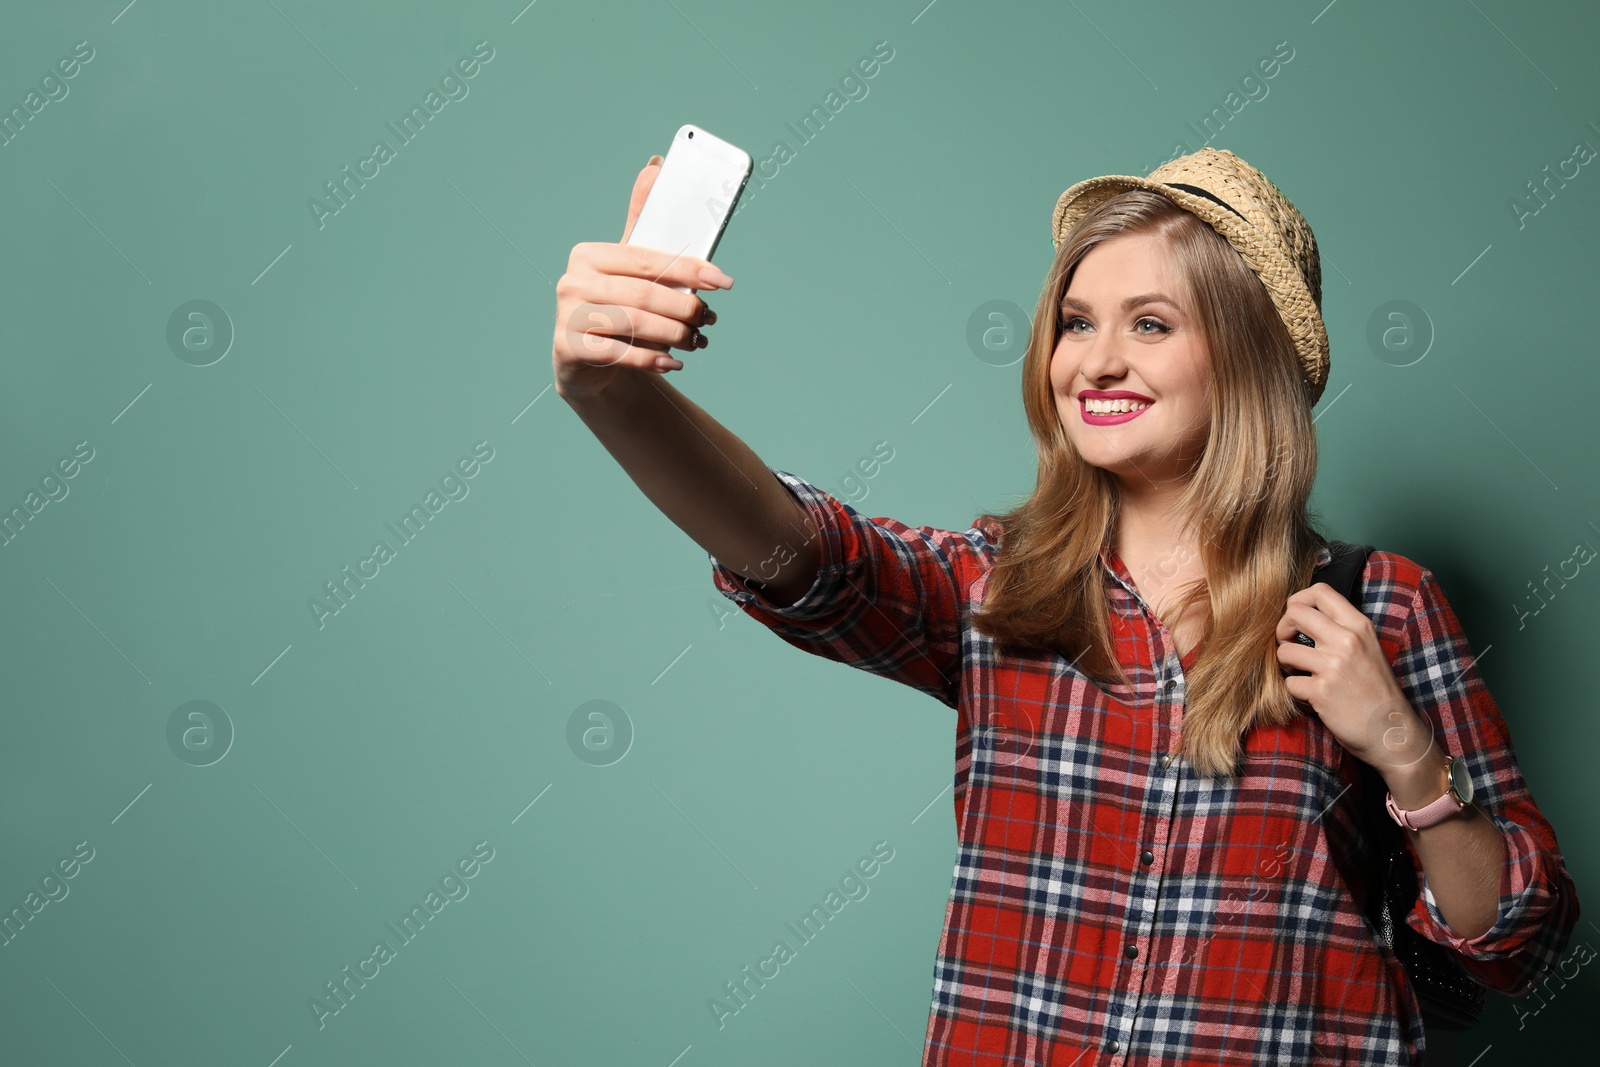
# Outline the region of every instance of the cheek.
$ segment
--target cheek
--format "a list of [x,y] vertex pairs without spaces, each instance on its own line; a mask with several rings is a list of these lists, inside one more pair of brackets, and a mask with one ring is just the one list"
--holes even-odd
[[1051,357],[1049,376],[1052,385],[1058,392],[1064,389],[1070,384],[1075,368],[1068,359],[1064,357],[1062,351],[1058,348]]

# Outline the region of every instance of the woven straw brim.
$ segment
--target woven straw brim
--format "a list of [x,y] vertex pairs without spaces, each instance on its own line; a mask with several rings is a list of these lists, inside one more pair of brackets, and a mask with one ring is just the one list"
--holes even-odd
[[[1225,197],[1244,217],[1208,199],[1145,177],[1113,175],[1091,178],[1069,187],[1058,200],[1052,219],[1053,243],[1057,248],[1078,220],[1094,207],[1115,194],[1131,189],[1145,189],[1161,195],[1207,222],[1232,245],[1261,280],[1294,340],[1309,389],[1309,403],[1314,406],[1325,388],[1329,366],[1328,338],[1317,301],[1285,245],[1281,230],[1266,211],[1249,196]],[[1312,240],[1307,227],[1301,240]]]

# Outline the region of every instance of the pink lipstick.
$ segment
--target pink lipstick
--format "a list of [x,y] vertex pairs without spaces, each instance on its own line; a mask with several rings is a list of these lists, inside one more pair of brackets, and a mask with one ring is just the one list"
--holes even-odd
[[[1083,390],[1078,396],[1081,416],[1087,425],[1115,425],[1127,422],[1135,418],[1153,404],[1152,400],[1144,395],[1124,390],[1109,391]],[[1133,411],[1105,414],[1096,414],[1088,411],[1086,401],[1090,399],[1100,399],[1111,400],[1124,398],[1139,403],[1144,403],[1145,407]]]

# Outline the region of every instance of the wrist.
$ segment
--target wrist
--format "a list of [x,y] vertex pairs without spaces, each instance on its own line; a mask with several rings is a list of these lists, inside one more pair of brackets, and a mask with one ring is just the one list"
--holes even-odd
[[1448,791],[1450,784],[1449,769],[1450,757],[1436,747],[1423,758],[1409,765],[1382,768],[1382,775],[1396,805],[1405,811],[1415,811],[1436,801]]
[[667,384],[663,381],[649,382],[646,377],[655,372],[645,372],[626,365],[609,368],[615,372],[596,382],[593,378],[579,375],[569,382],[565,382],[558,376],[555,382],[555,391],[580,417],[602,419],[620,417],[639,401],[651,384],[661,387]]

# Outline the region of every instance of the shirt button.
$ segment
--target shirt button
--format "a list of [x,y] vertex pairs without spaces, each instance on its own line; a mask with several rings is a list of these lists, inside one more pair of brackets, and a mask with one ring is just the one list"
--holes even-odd
[[1170,754],[1165,754],[1160,757],[1159,763],[1163,770],[1169,767],[1171,760]]
[[1140,858],[1142,863],[1147,866],[1152,864],[1154,859],[1153,853],[1149,850],[1144,850],[1141,854]]
[[1125,949],[1125,954],[1126,958],[1131,959],[1137,958],[1138,950],[1136,945],[1129,943]]
[[1164,682],[1164,688],[1169,691],[1175,688],[1177,683],[1175,679],[1169,678]]
[[1118,1052],[1120,1048],[1120,1043],[1115,1039],[1111,1039],[1106,1043],[1105,1048],[1106,1051],[1114,1054]]

